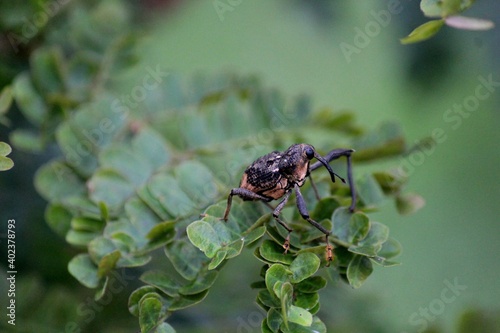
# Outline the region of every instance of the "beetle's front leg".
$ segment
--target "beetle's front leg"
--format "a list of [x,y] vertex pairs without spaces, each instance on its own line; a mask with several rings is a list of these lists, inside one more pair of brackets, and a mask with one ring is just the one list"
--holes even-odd
[[221,219],[227,222],[230,211],[232,203],[232,198],[235,194],[245,200],[262,200],[268,202],[273,200],[243,188],[233,188],[228,196],[226,209],[224,215]]
[[[352,172],[352,158],[351,156],[354,151],[353,149],[334,149],[324,156],[324,158],[328,163],[343,156],[345,156],[347,160],[347,176],[348,184],[350,188],[351,196],[351,204],[349,208],[350,212],[354,212],[356,203],[356,190],[354,184]],[[310,170],[311,172],[319,168],[323,163],[320,161],[315,163],[310,166]],[[330,173],[333,181],[334,181],[334,174]],[[324,166],[328,169],[327,165]],[[341,178],[344,183],[345,181]]]

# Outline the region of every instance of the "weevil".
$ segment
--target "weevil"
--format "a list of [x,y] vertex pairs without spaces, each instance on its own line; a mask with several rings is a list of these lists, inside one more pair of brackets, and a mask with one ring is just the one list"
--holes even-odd
[[[290,234],[293,230],[279,217],[291,194],[295,192],[297,206],[300,214],[305,220],[325,234],[326,246],[326,254],[328,262],[333,260],[333,249],[327,240],[331,232],[310,217],[303,197],[300,191],[308,176],[318,198],[319,196],[309,173],[323,166],[327,169],[333,183],[336,177],[345,183],[345,180],[333,171],[329,162],[343,156],[347,158],[347,178],[351,194],[350,212],[354,211],[356,202],[356,193],[353,182],[351,156],[353,149],[335,149],[331,151],[324,157],[317,153],[312,145],[302,143],[292,145],[285,152],[274,151],[255,160],[244,172],[238,188],[233,188],[228,195],[226,208],[222,220],[227,221],[230,212],[233,196],[238,196],[245,200],[260,200],[266,203],[283,198],[274,209],[272,214],[275,220],[287,230],[288,234],[283,245],[286,254],[290,247]],[[313,157],[318,161],[311,165]]]

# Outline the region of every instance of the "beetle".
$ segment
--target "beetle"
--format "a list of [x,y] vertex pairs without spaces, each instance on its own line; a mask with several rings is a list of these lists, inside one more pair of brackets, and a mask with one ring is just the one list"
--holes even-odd
[[[356,192],[353,184],[351,154],[355,151],[351,149],[335,149],[331,151],[324,157],[317,153],[312,145],[302,143],[293,145],[283,152],[274,151],[255,160],[244,172],[238,188],[233,188],[228,195],[226,209],[222,220],[227,221],[230,212],[233,196],[238,196],[244,200],[260,200],[267,203],[273,200],[282,199],[273,211],[273,218],[289,232],[283,245],[286,254],[290,247],[290,233],[293,231],[279,216],[293,191],[296,196],[296,204],[300,214],[305,220],[325,234],[327,257],[328,262],[333,259],[332,248],[328,241],[329,231],[310,217],[303,197],[300,191],[308,176],[317,196],[319,197],[309,173],[323,166],[327,169],[333,183],[336,177],[345,183],[345,180],[333,171],[329,162],[343,156],[347,158],[347,177],[351,195],[351,204],[349,208],[351,212],[355,210]],[[318,161],[311,165],[313,157]]]

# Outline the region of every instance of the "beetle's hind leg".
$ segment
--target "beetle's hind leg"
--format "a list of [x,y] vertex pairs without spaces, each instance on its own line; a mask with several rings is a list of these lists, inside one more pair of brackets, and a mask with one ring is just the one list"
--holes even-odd
[[266,202],[268,202],[272,200],[272,199],[263,196],[246,189],[242,188],[233,188],[228,196],[226,209],[224,215],[221,219],[222,220],[227,221],[230,211],[232,203],[232,198],[235,194],[245,200],[262,200]]
[[286,192],[283,199],[276,207],[273,212],[273,216],[275,220],[285,228],[288,232],[288,234],[283,245],[283,247],[285,250],[285,254],[286,254],[290,247],[290,234],[293,230],[282,220],[279,217],[280,214],[287,202],[291,193],[291,191],[287,191],[289,192]]
[[312,225],[325,234],[326,248],[326,256],[328,264],[333,260],[333,247],[329,243],[328,238],[330,234],[330,231],[326,230],[323,226],[314,220],[310,218],[304,199],[299,189],[298,185],[295,185],[296,198],[297,202],[297,205],[300,215]]

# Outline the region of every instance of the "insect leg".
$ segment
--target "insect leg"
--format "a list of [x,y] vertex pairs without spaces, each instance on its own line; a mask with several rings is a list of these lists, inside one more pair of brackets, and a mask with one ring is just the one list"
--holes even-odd
[[305,204],[305,201],[299,189],[298,185],[295,185],[295,189],[297,204],[297,206],[302,217],[315,227],[325,234],[326,248],[326,255],[328,263],[333,260],[333,249],[328,240],[328,236],[330,235],[330,231],[326,230],[324,227],[314,220],[310,218],[307,208]]
[[281,212],[288,200],[291,193],[291,191],[287,191],[289,192],[286,192],[283,199],[276,207],[273,212],[273,216],[288,232],[292,232],[292,229],[284,222],[280,219],[279,220],[279,216]]
[[330,231],[327,230],[321,225],[317,222],[310,218],[309,213],[306,207],[304,198],[303,197],[299,189],[298,185],[295,185],[296,200],[297,206],[302,217],[306,220],[312,225],[318,229],[326,235],[330,235]]
[[293,230],[283,221],[279,218],[279,216],[281,212],[288,200],[290,195],[291,195],[291,191],[287,191],[289,192],[286,192],[283,199],[276,207],[273,212],[273,216],[277,222],[283,226],[288,232],[288,234],[283,245],[284,250],[285,249],[286,254],[290,247],[290,234]]
[[[356,198],[356,191],[354,185],[353,177],[352,172],[352,161],[351,154],[355,151],[352,149],[334,149],[327,154],[322,159],[328,162],[328,163],[343,156],[347,157],[347,176],[348,184],[350,188],[351,196],[351,204],[349,208],[351,212],[355,210]],[[325,164],[317,157],[318,161],[310,166],[310,171],[313,171]],[[326,166],[329,172],[332,169]],[[333,179],[332,172],[331,174],[332,178]]]
[[319,194],[318,190],[313,179],[309,173],[309,179],[311,183],[311,185],[313,189],[315,196],[318,201],[322,199],[321,198]]
[[267,202],[273,200],[243,188],[233,188],[228,196],[226,209],[224,215],[221,219],[227,222],[230,211],[232,202],[232,197],[235,195],[247,200],[262,200]]

